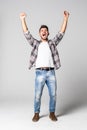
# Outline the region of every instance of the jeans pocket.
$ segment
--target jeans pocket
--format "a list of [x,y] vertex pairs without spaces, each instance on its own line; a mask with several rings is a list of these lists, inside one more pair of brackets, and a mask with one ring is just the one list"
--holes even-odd
[[41,70],[36,70],[36,75],[40,75],[41,74]]
[[55,76],[55,70],[51,70],[51,74]]

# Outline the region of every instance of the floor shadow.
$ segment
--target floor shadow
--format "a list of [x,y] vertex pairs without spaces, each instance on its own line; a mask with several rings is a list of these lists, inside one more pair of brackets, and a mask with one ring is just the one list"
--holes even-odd
[[40,115],[40,118],[47,117],[49,115],[47,114],[42,114],[44,115]]
[[61,116],[72,113],[79,110],[80,109],[87,106],[87,82],[85,82],[81,80],[79,82],[75,82],[68,87],[68,90],[62,92],[62,94],[60,98],[61,100],[57,107],[57,116]]

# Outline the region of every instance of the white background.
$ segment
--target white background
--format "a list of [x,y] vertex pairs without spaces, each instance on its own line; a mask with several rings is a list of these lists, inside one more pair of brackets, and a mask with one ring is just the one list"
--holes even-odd
[[[58,88],[57,105],[56,113],[61,115],[62,118],[59,128],[62,129],[62,124],[64,123],[64,119],[62,115],[66,115],[71,114],[69,119],[73,117],[72,113],[78,113],[74,120],[77,120],[79,113],[83,115],[83,111],[87,112],[85,108],[87,107],[87,50],[87,32],[86,34],[87,26],[87,20],[86,16],[87,8],[87,1],[85,0],[81,1],[77,0],[69,1],[71,0],[51,0],[53,1],[47,0],[26,0],[28,1],[22,0],[0,0],[0,106],[3,119],[2,121],[4,122],[8,120],[9,111],[16,107],[17,105],[26,103],[27,104],[24,110],[28,111],[28,107],[31,114],[32,112],[31,116],[29,115],[26,117],[30,116],[30,120],[32,119],[33,109],[34,87],[34,82],[35,74],[34,67],[32,70],[28,70],[29,62],[29,58],[31,50],[32,49],[27,42],[23,34],[20,20],[19,15],[22,12],[26,12],[27,16],[27,24],[29,29],[31,33],[35,38],[40,39],[39,36],[38,31],[41,24],[46,24],[49,28],[50,34],[49,38],[53,38],[60,29],[63,19],[63,11],[67,9],[70,13],[67,29],[63,39],[58,46],[58,50],[60,55],[61,63],[61,68],[56,72]],[[45,87],[43,92],[42,101],[42,105],[41,109],[45,114],[48,113],[48,102],[49,100],[47,88]],[[82,119],[84,123],[80,127],[79,129],[86,128],[86,125],[84,121],[87,116],[85,113]],[[21,130],[21,127],[16,127],[16,130],[18,129]],[[7,120],[4,120],[6,117],[5,111],[7,114]],[[77,128],[79,127],[80,121],[77,124]],[[4,129],[3,122],[2,124],[2,129]],[[72,124],[72,130],[75,125]],[[66,129],[68,130],[69,126],[66,126]],[[9,125],[6,129],[10,129]],[[20,110],[15,113],[18,114]],[[15,114],[13,110],[12,113]],[[56,130],[57,124],[55,128]],[[16,122],[16,117],[15,120]]]

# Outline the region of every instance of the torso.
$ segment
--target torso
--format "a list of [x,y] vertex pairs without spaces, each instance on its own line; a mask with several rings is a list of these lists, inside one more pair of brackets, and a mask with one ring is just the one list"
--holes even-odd
[[36,68],[45,67],[54,67],[52,56],[51,51],[49,47],[48,42],[41,42],[38,48],[38,53],[36,61]]

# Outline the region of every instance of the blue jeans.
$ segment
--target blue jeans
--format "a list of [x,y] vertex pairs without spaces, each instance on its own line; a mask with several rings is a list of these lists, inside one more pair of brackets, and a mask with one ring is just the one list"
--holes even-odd
[[36,73],[35,84],[35,91],[34,106],[34,111],[35,113],[39,113],[40,111],[41,102],[41,98],[44,86],[46,84],[48,88],[49,92],[50,99],[49,104],[49,111],[51,112],[55,112],[56,100],[56,92],[57,86],[56,81],[55,70],[50,70],[48,71],[44,70],[40,70],[36,69]]

